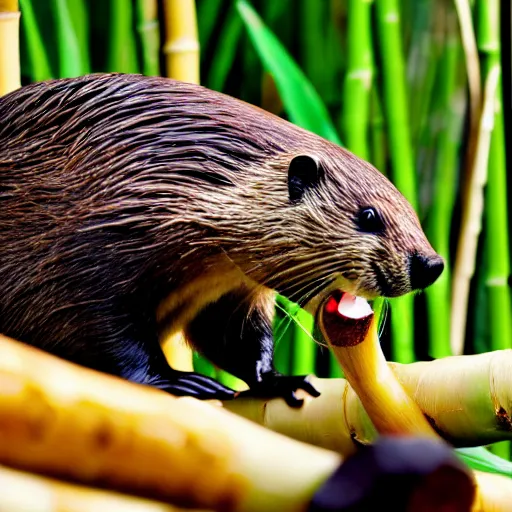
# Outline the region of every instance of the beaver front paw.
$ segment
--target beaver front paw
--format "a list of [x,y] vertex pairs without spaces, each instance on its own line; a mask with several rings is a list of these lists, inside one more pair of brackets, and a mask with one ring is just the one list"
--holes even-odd
[[240,397],[247,396],[262,398],[283,398],[290,407],[298,408],[302,406],[304,401],[296,396],[296,391],[302,389],[314,397],[320,396],[320,392],[309,382],[309,375],[297,376],[286,376],[274,371],[261,374],[261,380],[251,385],[250,389],[239,394]]
[[235,391],[221,384],[214,379],[195,372],[188,372],[173,370],[166,374],[165,379],[160,378],[156,381],[151,382],[152,386],[156,387],[176,396],[190,396],[202,400],[229,400],[234,398],[236,394]]

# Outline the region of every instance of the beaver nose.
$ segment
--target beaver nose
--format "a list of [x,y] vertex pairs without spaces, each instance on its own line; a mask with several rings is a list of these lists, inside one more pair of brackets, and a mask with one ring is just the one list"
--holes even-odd
[[410,256],[410,262],[409,271],[411,288],[414,290],[423,289],[434,283],[441,274],[444,268],[444,261],[440,256],[426,257],[417,253]]

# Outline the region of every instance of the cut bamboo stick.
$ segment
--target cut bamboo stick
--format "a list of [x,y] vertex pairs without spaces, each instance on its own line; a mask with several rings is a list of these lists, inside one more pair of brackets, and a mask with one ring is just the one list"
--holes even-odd
[[107,511],[124,512],[201,512],[198,510],[180,508],[167,504],[102,490],[67,483],[53,479],[29,473],[0,466],[0,511],[7,512],[75,512]]
[[166,72],[168,77],[191,83],[199,83],[199,40],[198,42],[195,2],[194,0],[164,0],[164,13],[166,41],[163,50],[166,60]]
[[91,485],[100,484],[113,490],[124,491],[183,506],[231,511],[302,511],[320,486],[341,462],[340,456],[332,452],[300,443],[257,426],[218,407],[190,398],[176,398],[150,387],[137,385],[73,365],[28,346],[0,336],[0,463],[19,469],[29,470]]
[[[365,300],[342,293],[339,298],[330,297],[328,304],[323,306],[319,318],[319,326],[340,364],[347,380],[356,392],[376,429],[381,435],[398,435],[405,432],[410,435],[414,435],[439,439],[439,435],[434,430],[415,401],[410,397],[387,364],[380,346],[374,314]],[[342,308],[355,308],[365,307],[364,317],[345,317]]]
[[20,17],[17,0],[0,0],[0,96],[8,93],[20,87],[21,83],[20,72],[19,33]]
[[[512,375],[509,369],[512,365],[512,349],[470,356],[454,356],[435,361],[407,364],[388,363],[389,367],[409,396],[413,398],[438,433],[457,447],[484,445],[504,440],[512,440],[512,426],[510,422],[512,415]],[[360,444],[368,444],[374,441],[377,435],[375,428],[353,388],[343,379],[324,379],[312,378],[311,382],[321,393],[320,397],[313,399],[304,395],[305,402],[301,409],[289,408],[282,399],[262,400],[243,398],[224,403],[224,407],[266,427],[296,439],[339,452],[346,456],[355,451]]]

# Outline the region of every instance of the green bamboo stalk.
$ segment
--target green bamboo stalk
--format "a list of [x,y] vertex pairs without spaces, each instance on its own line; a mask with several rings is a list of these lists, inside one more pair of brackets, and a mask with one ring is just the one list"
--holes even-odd
[[74,28],[67,0],[50,0],[51,4],[52,14],[55,21],[59,70],[59,77],[74,77],[79,76],[87,72],[87,66],[82,59],[82,54],[78,38]]
[[[382,77],[384,93],[384,106],[387,122],[393,181],[416,210],[418,205],[417,197],[416,178],[409,128],[409,118],[407,110],[408,103],[405,85],[405,74],[402,44],[400,29],[400,14],[397,0],[377,0],[376,5],[378,43],[382,65]],[[415,361],[414,342],[414,322],[413,309],[414,299],[411,295],[392,300],[391,324],[393,344],[392,359],[404,363]]]
[[273,327],[274,339],[274,363],[277,370],[283,374],[287,375],[291,375],[291,354],[293,343],[293,330],[291,327],[294,321],[289,312],[293,307],[292,303],[283,296],[276,295],[275,304],[275,314]]
[[[298,2],[299,14],[299,24],[301,35],[299,39],[301,58],[301,62],[304,73],[311,81],[321,97],[324,97],[327,79],[324,58],[327,48],[325,43],[326,19],[325,12],[329,5],[328,2],[324,2],[315,0],[301,0]],[[280,3],[273,1],[274,4]],[[321,54],[322,58],[318,58]]]
[[30,71],[30,77],[31,81],[41,81],[49,79],[54,76],[51,69],[45,46],[32,4],[32,0],[20,0],[21,22],[21,27],[22,37],[26,45],[27,58]]
[[312,315],[297,307],[295,313],[295,321],[293,324],[293,341],[291,367],[291,371],[293,375],[305,375],[315,373],[316,347],[312,334],[314,327],[314,319]]
[[387,142],[385,132],[385,122],[382,110],[382,107],[378,89],[375,84],[372,88],[371,95],[370,135],[371,147],[370,162],[385,175],[387,175],[386,169],[387,153]]
[[[487,266],[485,274],[486,282],[491,351],[512,348],[512,329],[510,317],[511,305],[510,292],[507,281],[510,271],[507,201],[507,185],[503,112],[501,101],[501,88],[499,84],[496,99],[496,107],[494,121],[494,128],[491,138],[488,166],[488,178],[486,190],[486,213],[485,217]],[[498,0],[478,1],[477,43],[482,62],[482,73],[485,78],[494,65],[500,64],[500,41],[499,37],[500,23],[499,19],[500,7]],[[508,459],[510,455],[510,443],[498,443],[492,446],[493,453]]]
[[90,63],[89,46],[89,15],[87,7],[88,3],[88,0],[66,0],[71,20],[73,27],[73,31],[76,37],[78,47],[81,57],[82,74],[90,73],[91,69]]
[[370,154],[368,136],[368,130],[371,88],[373,75],[372,62],[371,11],[371,0],[349,0],[348,7],[348,24],[347,28],[348,48],[347,68],[344,81],[341,119],[340,119],[342,139],[348,149],[363,159],[368,160]]
[[242,31],[242,22],[234,6],[231,7],[224,23],[222,32],[219,37],[216,47],[216,51],[210,67],[206,82],[206,85],[211,89],[219,91],[223,90],[226,79],[233,65],[238,48],[238,44]]
[[156,76],[160,75],[160,28],[158,16],[158,4],[157,0],[136,0],[136,25],[139,45],[141,52],[141,66],[143,74],[149,76]]
[[135,41],[133,36],[134,14],[131,0],[111,0],[109,4],[109,38],[107,48],[107,59],[106,64],[107,70],[112,72],[133,73],[138,73],[139,69]]
[[437,152],[434,173],[434,186],[427,227],[427,233],[432,244],[436,250],[445,260],[445,270],[437,282],[426,290],[428,324],[429,328],[429,352],[432,357],[439,358],[451,355],[450,338],[450,290],[451,276],[450,243],[451,223],[457,191],[458,167],[458,159],[463,126],[465,90],[457,80],[462,53],[457,30],[456,18],[452,15],[448,19],[446,44],[439,65],[438,87],[436,89],[439,111],[436,116],[437,122],[442,124],[439,136],[436,141]]
[[407,66],[409,101],[409,111],[415,113],[410,118],[411,144],[416,147],[423,126],[429,118],[429,106],[436,75],[438,60],[441,54],[442,46],[442,40],[444,36],[443,15],[438,2],[432,2],[428,0],[417,0],[414,4],[413,28],[410,47],[408,51]]
[[224,0],[206,0],[204,1],[197,2],[196,1],[198,34],[199,34],[200,44],[201,48],[208,48],[211,44],[210,40],[221,11],[222,7],[225,2]]

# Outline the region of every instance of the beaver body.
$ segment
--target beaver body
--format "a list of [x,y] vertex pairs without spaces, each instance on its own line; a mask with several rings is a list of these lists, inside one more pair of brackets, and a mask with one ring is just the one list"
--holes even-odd
[[336,287],[367,297],[396,296],[429,285],[442,271],[442,261],[428,243],[410,205],[381,173],[345,150],[264,111],[207,89],[166,79],[127,75],[95,75],[29,85],[0,99],[0,332],[91,368],[171,391],[203,398],[232,396],[232,392],[202,376],[173,371],[167,364],[158,341],[163,333],[184,331],[190,343],[218,365],[243,379],[255,390],[292,397],[296,386],[315,391],[304,382],[279,376],[272,367],[272,319],[274,290],[304,305]]

